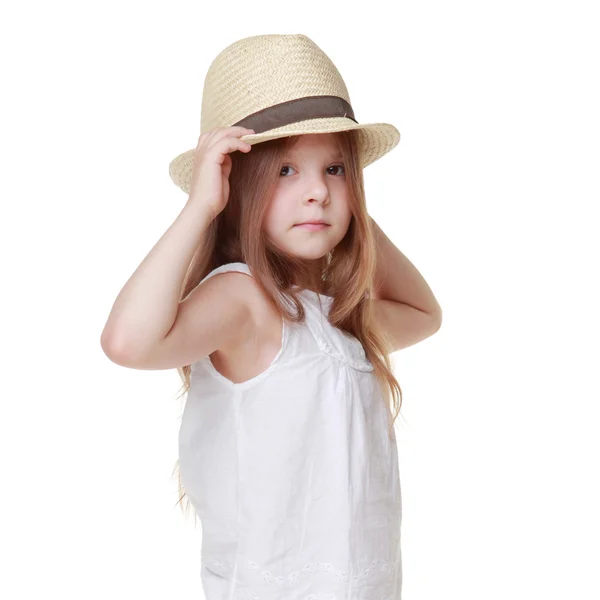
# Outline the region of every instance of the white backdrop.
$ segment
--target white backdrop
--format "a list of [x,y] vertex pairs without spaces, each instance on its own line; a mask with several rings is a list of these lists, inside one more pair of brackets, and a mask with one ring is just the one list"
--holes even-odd
[[217,52],[239,38],[266,33],[305,33],[333,59],[346,82],[358,122],[393,122],[402,134],[398,147],[364,171],[370,214],[426,278],[445,312],[441,330],[428,340],[392,355],[404,397],[398,444],[403,494],[403,600],[532,600],[599,600],[599,483],[598,220],[600,147],[599,38],[591,2],[370,1],[360,5],[327,3],[146,1],[95,2],[13,3],[2,10],[0,43],[2,52],[1,160],[3,307],[1,435],[1,597],[8,600],[49,598],[99,600],[203,598],[200,579],[201,528],[179,512],[174,471],[182,403],[175,399],[182,384],[176,371],[139,371],[116,366],[101,351],[100,336],[113,302],[123,285],[183,207],[186,197],[168,178],[168,162],[198,142],[202,81]]

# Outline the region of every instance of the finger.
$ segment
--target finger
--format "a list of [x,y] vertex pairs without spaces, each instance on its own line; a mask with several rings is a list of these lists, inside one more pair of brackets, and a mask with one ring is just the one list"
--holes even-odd
[[197,149],[205,140],[207,145],[212,145],[211,142],[219,140],[229,136],[241,137],[245,135],[250,135],[256,132],[255,130],[239,126],[234,126],[226,128],[215,128],[202,134],[198,140]]
[[212,146],[220,153],[223,155],[226,155],[230,153],[238,150],[246,152],[250,149],[250,145],[244,142],[237,138],[233,137],[226,137],[221,139],[214,142]]
[[221,128],[216,128],[212,130],[208,133],[211,138],[215,138],[220,139],[229,136],[238,137],[255,133],[254,129],[251,129],[239,126],[231,126],[233,127]]

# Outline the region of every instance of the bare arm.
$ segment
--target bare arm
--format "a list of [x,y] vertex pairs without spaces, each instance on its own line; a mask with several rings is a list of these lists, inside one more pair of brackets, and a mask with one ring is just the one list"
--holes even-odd
[[173,325],[177,314],[183,280],[194,253],[206,232],[212,220],[211,213],[188,200],[180,214],[151,250],[126,283],[116,298],[101,336],[101,345],[106,354],[141,356],[149,353],[168,333]]
[[441,318],[442,310],[430,287],[417,269],[409,260],[394,244],[382,230],[371,216],[370,221],[372,226],[377,246],[377,266],[375,278],[375,298],[399,302],[405,304],[437,318]]
[[[194,254],[213,220],[226,206],[229,196],[229,177],[232,166],[231,152],[240,151],[248,152],[252,147],[239,138],[254,131],[237,125],[224,128],[215,128],[201,134],[196,148],[187,203],[174,222],[155,245],[123,287],[114,303],[101,337],[101,347],[109,357],[124,357],[128,364],[141,365],[156,349],[165,339],[173,327],[181,307],[179,302],[183,280]],[[221,331],[208,328],[212,335],[216,335],[220,343],[230,336],[230,325]],[[185,349],[181,357],[161,355],[160,364],[186,359],[191,353]],[[244,318],[244,305],[234,302],[229,310],[239,318]],[[205,287],[202,294],[194,296],[202,306],[207,293]],[[196,307],[196,302],[185,303],[186,314]],[[203,351],[211,347],[212,342],[206,341]],[[182,342],[178,331],[175,338]],[[196,356],[196,350],[192,349],[191,355]]]
[[431,336],[441,328],[442,310],[431,289],[415,266],[400,251],[386,235],[374,220],[370,217],[377,245],[377,266],[375,278],[375,292],[372,300],[373,316],[387,336],[390,344],[389,351],[393,352],[413,345]]

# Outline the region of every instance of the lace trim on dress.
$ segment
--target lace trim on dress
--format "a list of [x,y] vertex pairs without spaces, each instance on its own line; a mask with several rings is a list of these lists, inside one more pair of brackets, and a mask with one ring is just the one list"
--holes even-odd
[[[335,594],[327,593],[312,593],[305,596],[301,600],[338,600],[338,598]],[[245,590],[238,590],[236,595],[238,599],[260,600],[259,596],[249,591]]]
[[[301,600],[338,600],[338,598],[335,594],[327,593],[312,593],[305,596]],[[239,600],[244,600],[248,599],[253,600],[261,600],[259,596],[254,593],[247,590],[239,589],[236,594],[236,598]]]
[[[308,577],[316,573],[326,573],[331,575],[340,582],[345,583],[351,582],[354,588],[368,583],[379,571],[394,575],[399,569],[399,564],[380,559],[372,561],[368,567],[350,577],[347,572],[335,568],[331,563],[323,562],[306,563],[299,571],[295,571],[286,576],[274,577],[270,571],[261,569],[255,561],[247,560],[245,566],[247,570],[260,576],[265,581],[280,589],[291,588]],[[213,559],[202,560],[202,564],[208,568],[223,575],[230,575],[232,570],[232,565]],[[322,600],[319,596],[312,594],[304,600]],[[254,594],[247,597],[258,599]],[[335,596],[326,596],[324,597],[335,599]]]
[[249,560],[246,563],[246,568],[260,575],[266,581],[280,588],[292,587],[299,582],[315,573],[321,572],[330,574],[341,582],[347,583],[351,581],[354,586],[362,585],[375,575],[377,571],[382,572],[393,573],[397,571],[398,566],[386,560],[375,560],[365,569],[351,577],[348,576],[347,572],[336,569],[331,563],[321,562],[317,562],[306,564],[298,571],[291,572],[287,577],[273,577],[270,571],[260,569],[256,562]]

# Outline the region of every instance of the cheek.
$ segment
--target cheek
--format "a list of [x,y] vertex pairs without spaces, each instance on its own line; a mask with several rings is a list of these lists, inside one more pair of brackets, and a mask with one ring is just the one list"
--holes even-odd
[[269,203],[264,217],[264,222],[265,226],[268,226],[272,227],[274,222],[276,222],[279,209],[279,205],[276,201],[272,199]]
[[340,242],[342,238],[344,238],[347,233],[349,229],[353,219],[353,214],[349,211],[345,214],[345,218],[340,220],[340,222],[344,224],[343,225],[340,232],[341,236]]
[[287,206],[285,202],[281,200],[271,203],[265,217],[265,222],[268,223],[271,229],[280,229],[286,227],[293,213],[291,207]]
[[284,232],[286,226],[285,213],[280,207],[271,207],[265,216],[263,228],[267,235],[272,239],[280,238]]

